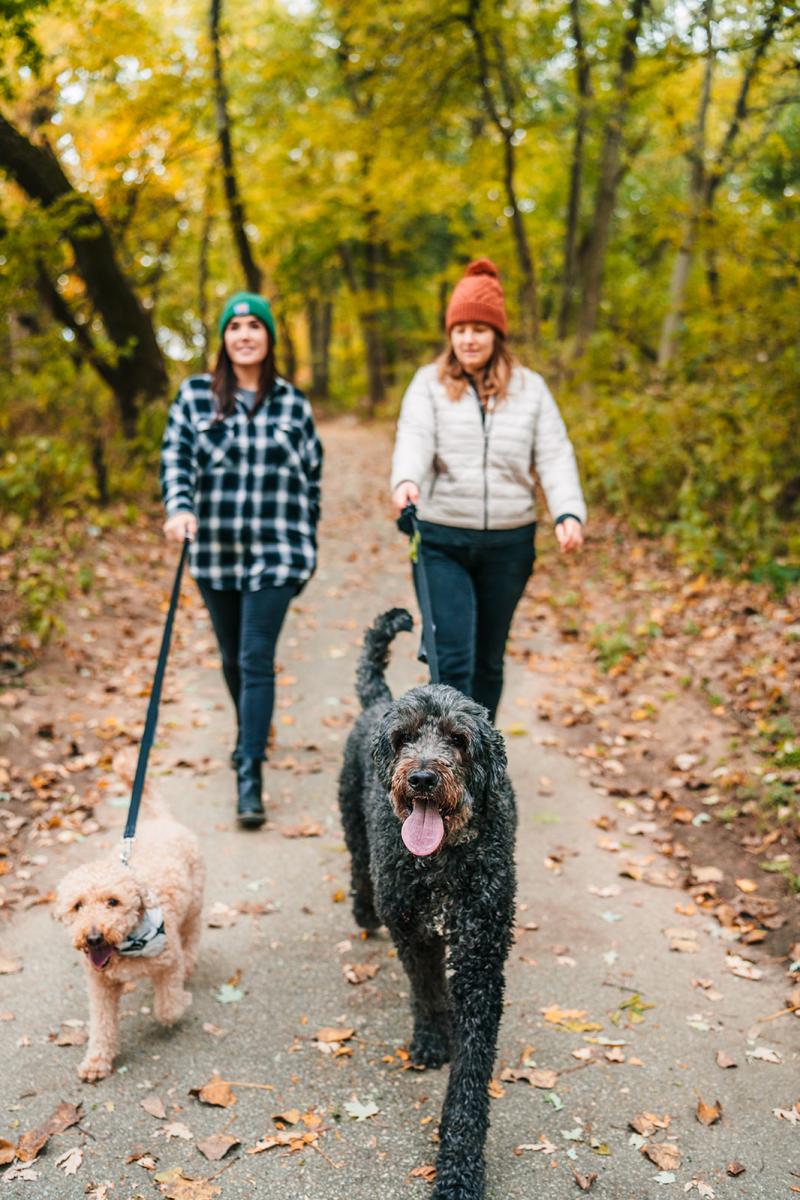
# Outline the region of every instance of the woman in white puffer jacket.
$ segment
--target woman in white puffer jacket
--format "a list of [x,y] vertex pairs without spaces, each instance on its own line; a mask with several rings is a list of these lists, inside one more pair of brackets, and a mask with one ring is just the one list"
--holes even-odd
[[534,566],[536,525],[535,476],[542,485],[562,552],[580,548],[586,513],[574,453],[557,406],[542,377],[518,364],[508,350],[504,296],[495,265],[483,258],[470,264],[454,290],[445,316],[449,345],[439,360],[417,371],[404,397],[397,429],[391,480],[393,503],[398,514],[408,504],[416,505],[422,539],[422,558],[431,596],[441,682],[452,685],[484,705],[494,721],[502,689],[504,650],[513,614]]

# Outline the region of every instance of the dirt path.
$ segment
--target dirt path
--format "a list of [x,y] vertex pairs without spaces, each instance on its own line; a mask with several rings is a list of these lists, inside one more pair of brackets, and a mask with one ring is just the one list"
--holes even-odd
[[[124,812],[113,779],[103,769],[109,749],[137,735],[144,713],[145,664],[158,643],[150,597],[169,586],[160,543],[145,529],[125,570],[99,579],[102,597],[72,614],[70,660],[51,655],[6,712],[6,753],[30,744],[40,752],[41,820],[24,824],[12,805],[5,824],[20,823],[16,860],[4,878],[0,965],[23,968],[3,976],[0,1018],[5,1140],[12,1143],[45,1121],[62,1101],[81,1106],[81,1119],[3,1181],[8,1196],[126,1200],[147,1196],[336,1200],[425,1196],[446,1073],[409,1070],[404,1048],[410,1032],[406,982],[387,938],[360,941],[346,899],[348,868],[335,805],[335,782],[344,738],[355,710],[353,676],[362,628],[380,609],[412,600],[402,548],[383,508],[387,435],[339,423],[326,428],[327,484],[320,571],[293,610],[282,641],[276,744],[269,771],[271,824],[261,833],[243,834],[233,822],[233,779],[226,765],[231,724],[204,612],[186,587],[152,777],[178,816],[200,832],[208,865],[207,914],[191,1013],[173,1032],[154,1027],[144,991],[126,996],[118,1071],[95,1087],[80,1084],[75,1075],[81,1047],[87,1008],[80,967],[49,911],[50,891],[66,869],[116,843]],[[608,759],[623,769],[599,768],[580,711],[564,689],[584,690],[583,709],[597,707],[572,640],[560,637],[547,597],[580,572],[549,563],[539,571],[516,627],[500,724],[507,732],[510,768],[519,803],[519,937],[511,953],[488,1144],[488,1196],[495,1200],[554,1200],[582,1192],[623,1200],[689,1195],[787,1200],[800,1191],[798,1021],[786,1014],[788,922],[783,918],[760,946],[748,945],[738,911],[724,924],[714,892],[749,874],[743,861],[718,866],[712,839],[682,851],[705,824],[662,828],[661,759],[713,745],[681,735],[648,759],[647,739],[612,732]],[[396,693],[421,678],[411,637],[397,640],[390,675]],[[235,1105],[211,1107],[190,1094],[217,1073],[232,1084]],[[196,1144],[217,1133],[238,1141],[219,1162],[208,1161]],[[263,1139],[295,1131],[295,1146],[254,1151]],[[326,1027],[353,1031],[332,1044],[315,1036]],[[42,731],[42,706],[50,701],[52,729]],[[57,756],[72,738],[72,759]]]

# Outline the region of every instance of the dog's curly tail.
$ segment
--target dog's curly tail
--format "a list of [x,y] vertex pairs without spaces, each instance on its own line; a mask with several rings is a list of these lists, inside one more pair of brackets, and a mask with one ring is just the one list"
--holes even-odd
[[392,697],[384,676],[389,658],[389,648],[395,636],[402,631],[410,631],[413,627],[413,619],[408,611],[402,608],[394,608],[380,615],[366,632],[356,675],[356,688],[361,705],[365,709],[379,702],[390,702]]

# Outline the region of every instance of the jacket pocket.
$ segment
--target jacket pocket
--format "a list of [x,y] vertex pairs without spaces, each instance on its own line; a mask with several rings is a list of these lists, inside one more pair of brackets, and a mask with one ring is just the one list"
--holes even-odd
[[298,476],[301,483],[307,484],[305,468],[299,450],[292,440],[293,428],[275,425],[272,431],[272,435],[276,446],[288,467]]
[[224,421],[212,421],[207,424],[199,425],[197,429],[197,462],[201,470],[215,470],[227,466],[234,466],[238,463],[240,455],[235,440],[235,429]]

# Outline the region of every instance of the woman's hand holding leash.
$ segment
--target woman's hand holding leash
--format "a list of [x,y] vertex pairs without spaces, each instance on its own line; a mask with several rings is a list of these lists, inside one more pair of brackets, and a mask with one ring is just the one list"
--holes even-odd
[[400,483],[395,489],[392,496],[392,501],[395,511],[395,516],[399,517],[405,508],[410,505],[415,506],[419,499],[419,488],[413,481],[405,480]]
[[197,530],[197,519],[194,514],[186,511],[181,511],[170,516],[162,526],[167,540],[182,542],[186,540],[193,541]]

